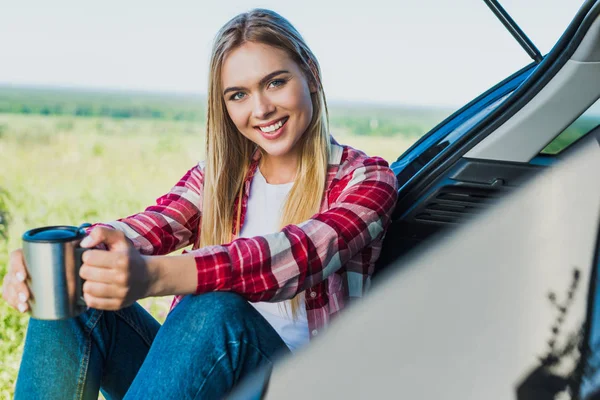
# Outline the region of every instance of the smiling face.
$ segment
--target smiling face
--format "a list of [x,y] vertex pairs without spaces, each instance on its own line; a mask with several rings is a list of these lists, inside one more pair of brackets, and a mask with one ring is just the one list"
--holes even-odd
[[224,100],[228,114],[240,133],[263,149],[265,159],[279,160],[288,164],[298,162],[299,150],[298,142],[307,129],[312,119],[313,109],[311,98],[311,87],[301,69],[284,51],[274,47],[254,42],[247,42],[234,50],[224,59],[221,76]]

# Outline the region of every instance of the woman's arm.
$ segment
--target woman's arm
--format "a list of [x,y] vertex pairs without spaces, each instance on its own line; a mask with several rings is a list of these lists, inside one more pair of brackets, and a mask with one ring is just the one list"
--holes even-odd
[[196,293],[197,283],[197,274],[195,258],[193,254],[188,253],[183,255],[171,256],[144,256],[148,271],[152,278],[148,292],[144,297],[176,295],[184,295]]
[[202,198],[204,177],[200,164],[188,171],[169,192],[156,200],[156,204],[147,208],[143,212],[111,222],[96,225],[110,227],[123,232],[137,250],[144,255],[164,255],[195,242],[198,236],[202,206]]

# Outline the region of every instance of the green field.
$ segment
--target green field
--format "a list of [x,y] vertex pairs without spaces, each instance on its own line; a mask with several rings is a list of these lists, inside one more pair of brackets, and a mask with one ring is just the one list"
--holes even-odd
[[[169,190],[186,171],[204,157],[204,118],[202,101],[197,98],[140,94],[106,93],[0,88],[0,156],[2,163],[0,170],[0,277],[5,276],[9,251],[21,246],[21,236],[24,231],[38,226],[62,224],[78,225],[84,222],[108,221],[135,213],[154,203],[155,199]],[[331,129],[337,140],[361,149],[371,155],[379,155],[392,162],[414,141],[448,114],[449,110],[435,110],[380,107],[365,105],[330,105]],[[0,399],[12,398],[28,318],[11,309],[1,300],[0,314]],[[158,320],[165,320],[170,298],[143,300],[143,304]]]

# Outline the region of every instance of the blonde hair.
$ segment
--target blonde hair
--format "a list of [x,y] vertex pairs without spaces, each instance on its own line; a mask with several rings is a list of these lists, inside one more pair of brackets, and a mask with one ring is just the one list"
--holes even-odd
[[[305,221],[319,211],[325,187],[330,145],[327,104],[322,86],[321,71],[317,60],[297,30],[284,18],[271,10],[255,9],[233,18],[221,28],[214,41],[210,64],[206,137],[206,162],[204,174],[203,212],[200,227],[199,247],[228,243],[240,232],[241,200],[246,176],[256,145],[241,134],[228,115],[222,94],[221,73],[224,59],[232,51],[247,42],[261,43],[283,50],[295,61],[316,91],[311,94],[313,113],[309,126],[297,145],[300,146],[300,158],[295,181],[284,204],[280,227]],[[299,295],[291,301],[292,316],[296,317],[299,304]]]

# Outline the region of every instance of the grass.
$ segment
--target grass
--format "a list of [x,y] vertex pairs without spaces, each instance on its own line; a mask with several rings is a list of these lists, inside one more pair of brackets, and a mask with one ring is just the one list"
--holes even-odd
[[[21,247],[21,236],[24,231],[39,226],[61,224],[79,225],[83,222],[109,221],[141,211],[170,189],[185,172],[204,157],[204,128],[202,122],[152,119],[118,119],[99,117],[56,116],[13,114],[0,114],[0,155],[3,166],[0,170],[0,277],[4,278],[7,268],[9,251]],[[11,399],[22,352],[28,317],[13,310],[4,301],[0,301],[0,399]],[[332,123],[332,130],[337,140],[363,150],[370,155],[378,155],[392,162],[423,132],[382,136],[364,136],[352,134],[352,129]],[[164,321],[171,297],[146,299],[141,302],[159,321]]]
[[599,125],[600,119],[598,116],[589,116],[585,114],[578,118],[571,124],[560,134],[549,143],[541,152],[541,154],[550,155],[556,155],[566,149],[572,144],[588,133],[593,129]]

